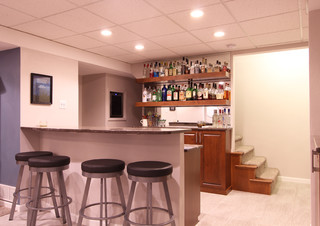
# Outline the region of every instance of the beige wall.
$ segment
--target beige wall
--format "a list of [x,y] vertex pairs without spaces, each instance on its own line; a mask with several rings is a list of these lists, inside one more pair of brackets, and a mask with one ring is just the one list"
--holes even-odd
[[267,162],[269,166],[279,168],[280,176],[309,179],[310,177],[309,142],[309,99],[308,60],[308,49],[298,49],[294,50],[256,54],[240,55],[234,56],[233,62],[234,77],[233,77],[235,105],[235,124],[236,134],[243,135],[243,143],[249,145],[254,145],[256,156],[263,156],[267,157]]
[[[109,127],[130,126],[140,126],[141,110],[142,109],[135,107],[135,103],[141,99],[141,85],[137,84],[134,79],[112,75],[101,74],[99,75],[93,75],[81,76],[80,82],[81,90],[80,98],[81,106],[81,126],[105,126]],[[110,109],[109,92],[112,91],[124,93],[124,119],[112,119],[108,118]]]
[[[48,126],[53,127],[78,127],[78,104],[79,100],[78,95],[78,61],[56,56],[37,51],[24,48],[21,48],[21,104],[21,126],[39,126],[40,121],[46,121]],[[30,104],[30,83],[31,73],[38,73],[53,76],[53,105],[46,105]],[[64,100],[68,103],[65,109],[59,109],[60,100]]]

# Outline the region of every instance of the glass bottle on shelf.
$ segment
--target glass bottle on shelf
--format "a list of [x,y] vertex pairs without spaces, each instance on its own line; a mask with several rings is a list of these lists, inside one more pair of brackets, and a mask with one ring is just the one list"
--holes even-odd
[[172,75],[175,76],[177,75],[176,63],[174,62],[173,64]]
[[222,119],[223,127],[226,127],[227,125],[227,119],[228,121],[227,117],[226,108],[224,108],[222,112]]
[[172,76],[173,75],[173,71],[172,62],[170,62],[169,67],[168,76]]
[[169,71],[168,64],[165,62],[164,66],[165,76],[168,76],[169,75]]
[[144,89],[142,93],[142,102],[147,102],[147,93],[148,95],[147,89],[145,86]]
[[146,64],[144,64],[143,73],[143,78],[147,78],[147,69]]
[[232,99],[231,98],[231,88],[230,88],[228,83],[226,83],[224,91],[224,95],[223,99],[228,100]]
[[214,109],[214,113],[212,117],[212,125],[213,127],[217,127],[218,125],[218,114],[216,109]]
[[160,64],[159,62],[159,75],[160,77],[164,77],[165,76],[164,67],[164,65],[162,61]]
[[188,86],[186,92],[186,99],[187,101],[192,100],[192,93],[191,82],[192,81],[188,80]]
[[179,101],[179,90],[177,85],[176,85],[174,90],[173,93],[173,101]]
[[213,100],[217,99],[216,98],[216,84],[214,83],[212,83],[211,95]]
[[189,62],[187,58],[186,59],[185,70],[185,74],[190,74],[190,71],[188,70],[190,70],[189,66]]
[[203,94],[203,98],[204,100],[208,100],[209,98],[209,92],[207,84],[204,84]]
[[153,66],[151,62],[150,64],[149,73],[149,77],[152,78],[153,76]]
[[195,72],[195,68],[192,61],[190,61],[190,74],[194,74]]
[[147,90],[147,102],[150,102],[151,100],[152,94],[152,90],[150,86],[149,87]]
[[172,101],[172,90],[171,85],[168,85],[167,94],[167,101]]
[[185,88],[184,87],[186,86],[182,86],[180,89],[179,94],[179,100],[181,101],[185,101],[186,100],[185,97]]
[[211,85],[213,84],[209,83],[207,84],[208,86],[208,99],[211,100],[212,100],[212,86]]
[[162,101],[162,91],[160,86],[157,90],[157,96],[156,101],[158,102]]
[[192,98],[193,100],[197,100],[198,99],[197,96],[197,92],[198,92],[197,88],[197,84],[195,83],[194,83],[192,91]]
[[231,111],[229,107],[228,112],[227,119],[228,117],[227,123],[227,127],[231,127]]
[[217,60],[215,65],[214,68],[214,72],[220,72],[220,70],[219,61]]
[[207,69],[208,74],[209,73],[213,71],[213,65],[210,63],[209,62]]
[[223,124],[222,119],[223,121],[222,115],[222,111],[220,108],[219,110],[218,121],[217,119],[218,123],[217,122],[218,125],[217,126],[218,128],[222,128]]
[[159,63],[155,62],[154,67],[154,76],[152,77],[159,77],[159,69],[158,64]]
[[203,57],[201,66],[200,68],[201,70],[201,73],[206,73],[206,69],[205,60]]
[[199,64],[197,59],[195,65],[195,67],[194,71],[195,69],[195,74],[196,74],[200,73],[200,69]]
[[181,67],[181,73],[182,75],[185,74],[185,69],[186,65],[185,61],[185,57],[182,58]]
[[199,83],[198,93],[197,94],[197,98],[198,100],[202,100],[203,98],[203,87],[201,83]]
[[167,101],[167,89],[165,85],[163,85],[162,92],[162,101]]
[[152,93],[152,102],[156,102],[157,100],[157,92],[156,88],[153,88]]
[[182,73],[182,69],[181,64],[178,60],[177,64],[176,68],[177,66],[177,75],[181,75]]

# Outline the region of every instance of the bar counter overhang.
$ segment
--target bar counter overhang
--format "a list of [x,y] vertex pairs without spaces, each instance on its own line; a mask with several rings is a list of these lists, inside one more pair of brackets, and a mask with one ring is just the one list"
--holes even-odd
[[[81,162],[91,159],[101,158],[122,159],[126,164],[136,161],[153,160],[169,162],[173,165],[173,171],[172,178],[168,182],[169,189],[176,221],[176,225],[185,226],[185,208],[187,203],[185,203],[185,176],[184,133],[191,129],[173,128],[123,127],[114,128],[96,127],[70,128],[29,127],[21,127],[20,146],[20,151],[45,150],[51,151],[58,155],[65,155],[70,156],[71,160],[70,168],[65,173],[65,178],[68,195],[72,197],[73,201],[70,208],[75,222],[80,207],[86,179],[81,175]],[[154,205],[166,208],[165,200],[162,188],[157,184],[153,189]],[[142,191],[147,186],[139,184],[140,188],[135,197],[135,204],[141,206],[145,205],[145,195]],[[130,182],[127,178],[126,169],[121,179],[124,189],[126,202],[128,198]],[[116,196],[116,182],[112,180],[108,182],[108,197]],[[92,190],[99,191],[99,185],[98,180],[92,183]],[[99,199],[99,194],[94,194],[92,199],[87,202],[93,202]],[[121,225],[121,221],[114,221],[115,225]],[[161,216],[155,215],[155,220]]]

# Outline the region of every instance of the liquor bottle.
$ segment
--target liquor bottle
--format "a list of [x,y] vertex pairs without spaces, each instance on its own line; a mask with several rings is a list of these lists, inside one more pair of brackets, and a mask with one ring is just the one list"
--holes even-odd
[[197,84],[195,82],[193,87],[192,94],[192,98],[193,100],[197,100],[198,99],[197,96],[197,92],[198,92],[197,88]]
[[186,99],[187,101],[192,100],[192,92],[191,83],[189,79],[188,82],[188,87],[186,91]]
[[203,57],[202,62],[202,63],[200,67],[201,71],[201,73],[206,73],[206,67],[205,60]]
[[179,101],[179,90],[177,84],[173,92],[173,101]]
[[186,68],[185,61],[185,57],[182,58],[181,67],[181,73],[182,75],[185,74],[185,66]]
[[166,101],[167,99],[167,89],[165,85],[163,85],[162,92],[162,101]]
[[202,62],[200,62],[199,65],[199,73],[202,73],[201,69],[202,67]]
[[147,90],[147,102],[150,102],[152,99],[152,90],[150,86]]
[[212,98],[212,88],[211,83],[208,83],[208,99],[211,100],[212,100],[213,96]]
[[182,69],[181,64],[178,60],[177,65],[177,75],[181,75],[182,73]]
[[196,74],[200,73],[200,69],[199,65],[198,60],[196,60],[195,67],[195,72]]
[[217,125],[218,123],[217,127],[220,128],[224,125],[223,124],[222,119],[223,121],[222,117],[222,113],[221,109],[219,109],[219,113],[217,123],[218,121]]
[[207,84],[204,85],[203,94],[203,98],[204,100],[208,100],[209,98],[209,92]]
[[143,73],[143,77],[146,78],[147,76],[147,69],[146,64],[144,64]]
[[226,72],[227,72],[228,68],[228,64],[229,63],[225,62],[224,63],[222,70]]
[[155,101],[159,102],[162,101],[162,91],[160,86],[157,90],[157,100]]
[[159,75],[160,77],[164,77],[165,76],[164,67],[163,61],[162,63],[158,63],[160,64],[159,69]]
[[179,100],[181,101],[185,101],[186,99],[185,100],[185,95],[184,86],[180,88],[179,93]]
[[[216,98],[215,89],[216,91],[216,84],[214,83],[212,84],[211,95],[213,100],[217,99]],[[210,91],[209,90],[209,92],[210,92]]]
[[214,113],[212,117],[212,125],[213,127],[217,127],[218,125],[218,114],[216,109],[215,108]]
[[203,87],[201,83],[199,83],[198,93],[197,94],[197,98],[198,100],[202,100],[203,98]]
[[224,95],[223,99],[228,100],[232,99],[231,98],[231,88],[230,88],[228,83],[226,83],[224,91]]
[[169,69],[169,73],[168,71],[169,75],[168,73],[169,76],[173,76],[173,69],[172,62],[170,62]]
[[142,93],[142,102],[147,102],[147,88],[145,87]]
[[169,70],[168,65],[166,62],[164,67],[165,75],[166,76],[170,75],[169,74]]
[[227,127],[231,127],[231,114],[230,109],[229,107],[228,112],[227,119],[228,117],[227,123]]
[[153,76],[153,66],[151,62],[150,64],[149,73],[149,77],[152,78]]
[[207,69],[208,74],[209,73],[213,71],[213,65],[210,63],[209,62]]
[[214,72],[220,72],[220,70],[219,61],[217,60],[215,65],[214,68]]
[[204,59],[205,72],[207,73],[208,71],[208,67],[207,58]]
[[173,76],[176,76],[177,74],[176,62],[174,62],[173,65],[173,71],[172,72]]
[[159,68],[157,62],[155,62],[154,67],[154,76],[152,77],[159,77]]
[[226,108],[224,108],[222,114],[222,119],[223,127],[226,127],[227,125],[227,117]]
[[219,86],[218,90],[216,94],[216,99],[223,99],[224,94],[223,85],[221,84],[219,84]]
[[190,63],[190,74],[194,74],[195,72],[195,68],[191,60]]
[[172,101],[172,90],[171,85],[169,85],[167,91],[167,101]]
[[185,73],[185,74],[189,74],[190,71],[188,70],[190,70],[189,65],[189,61],[186,57]]
[[157,100],[157,92],[156,88],[153,88],[152,93],[152,102],[156,102]]

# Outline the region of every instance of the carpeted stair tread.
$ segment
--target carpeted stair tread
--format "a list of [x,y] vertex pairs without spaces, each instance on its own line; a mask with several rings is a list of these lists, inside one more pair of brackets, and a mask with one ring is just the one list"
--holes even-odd
[[243,152],[245,154],[253,150],[254,148],[254,146],[248,145],[244,145],[237,147],[235,151],[238,152]]
[[243,137],[240,135],[235,135],[235,142],[241,141]]
[[255,156],[253,157],[242,164],[249,165],[257,165],[255,166],[259,167],[263,164],[265,163],[266,159],[265,157],[261,156]]
[[274,181],[278,175],[279,174],[279,170],[276,168],[265,168],[264,172],[259,176],[259,179],[269,179]]

